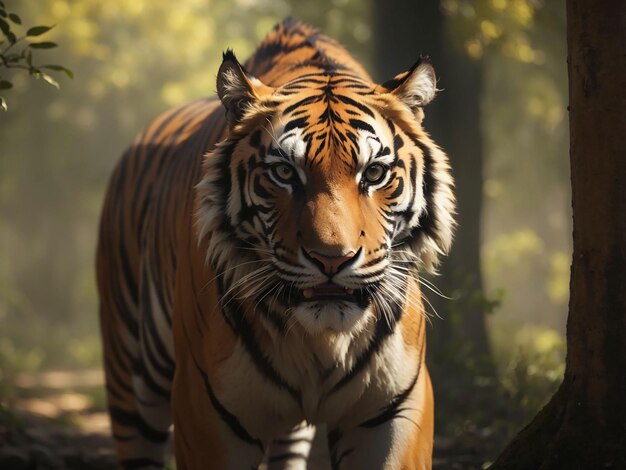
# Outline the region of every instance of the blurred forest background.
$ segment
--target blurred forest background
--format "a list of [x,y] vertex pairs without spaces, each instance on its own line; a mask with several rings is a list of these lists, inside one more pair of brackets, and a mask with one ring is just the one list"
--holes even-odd
[[[492,456],[541,407],[562,380],[571,246],[571,218],[568,153],[565,11],[563,0],[443,0],[439,1],[327,0],[300,2],[293,0],[108,0],[5,0],[6,9],[19,14],[24,24],[13,27],[17,35],[31,25],[57,25],[41,38],[58,43],[59,48],[32,51],[38,63],[62,64],[74,72],[74,81],[55,73],[61,90],[0,65],[0,78],[12,80],[13,89],[0,91],[9,108],[0,114],[0,408],[7,411],[24,395],[22,375],[47,371],[98,369],[101,357],[94,272],[95,239],[104,189],[115,162],[136,133],[153,117],[170,106],[215,93],[215,78],[223,50],[230,47],[244,60],[276,22],[292,14],[342,42],[381,82],[408,68],[421,54],[430,55],[439,77],[439,96],[426,110],[425,127],[450,154],[458,187],[461,225],[451,257],[433,281],[449,299],[426,292],[437,312],[431,320],[429,352],[437,402],[437,432],[441,442],[462,436],[490,442]],[[97,387],[88,394],[93,406],[105,406]]]

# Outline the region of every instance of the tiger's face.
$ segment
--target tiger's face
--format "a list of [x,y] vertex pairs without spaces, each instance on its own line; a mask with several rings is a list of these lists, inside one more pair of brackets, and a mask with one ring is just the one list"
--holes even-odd
[[[368,83],[346,72],[297,78],[273,89],[246,75],[234,57],[229,61],[227,56],[218,76],[218,92],[225,105],[230,126],[230,137],[216,160],[207,159],[207,174],[213,174],[212,181],[205,180],[200,187],[214,190],[204,193],[204,206],[218,202],[225,212],[222,227],[226,224],[237,242],[230,253],[238,250],[249,265],[241,274],[242,284],[234,290],[276,315],[294,319],[310,333],[323,331],[356,332],[380,316],[390,324],[399,319],[409,278],[421,267],[430,269],[438,253],[448,250],[453,226],[454,202],[446,157],[421,129],[422,108],[435,94],[435,77],[430,64],[421,63],[382,86]],[[211,263],[238,270],[218,252]]]

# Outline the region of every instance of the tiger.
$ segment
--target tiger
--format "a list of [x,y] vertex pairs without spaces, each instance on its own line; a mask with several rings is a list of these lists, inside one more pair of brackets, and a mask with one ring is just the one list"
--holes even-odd
[[422,56],[411,68],[378,85],[341,44],[291,17],[276,25],[243,65],[231,49],[225,52],[217,74],[217,97],[197,100],[162,113],[137,136],[113,171],[103,204],[96,258],[107,403],[120,468],[164,468],[171,428],[177,469],[306,469],[316,428],[325,429],[332,469],[429,469],[432,465],[434,405],[432,386],[425,361],[427,317],[422,290],[423,273],[433,271],[451,246],[455,224],[454,184],[447,156],[423,129],[424,107],[435,97],[437,80],[430,61]]

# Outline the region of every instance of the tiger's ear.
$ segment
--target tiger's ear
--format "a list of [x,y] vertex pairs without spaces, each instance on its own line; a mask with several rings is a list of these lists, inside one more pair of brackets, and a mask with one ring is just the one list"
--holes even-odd
[[229,48],[223,55],[223,61],[219,69],[217,76],[217,93],[226,110],[226,118],[229,126],[233,127],[240,122],[247,109],[259,100],[260,96],[266,93],[271,92],[270,88],[264,85],[257,79],[248,74],[238,60],[233,52]]
[[420,58],[409,70],[398,75],[392,79],[381,85],[386,92],[393,94],[398,99],[414,111],[420,121],[423,116],[422,108],[428,104],[434,99],[436,92],[436,78],[434,69],[427,58]]

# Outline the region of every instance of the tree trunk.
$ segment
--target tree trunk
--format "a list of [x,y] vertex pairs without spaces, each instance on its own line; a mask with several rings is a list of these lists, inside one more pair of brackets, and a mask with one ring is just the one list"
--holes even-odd
[[622,0],[567,0],[567,24],[570,118],[570,154],[574,229],[567,341],[568,350],[564,380],[558,392],[532,422],[509,445],[491,469],[567,469],[626,468],[626,123],[626,3]]
[[480,99],[483,79],[482,62],[470,59],[460,47],[454,47],[447,30],[447,23],[438,1],[395,0],[390,2],[376,0],[374,4],[375,60],[379,80],[385,80],[411,66],[421,54],[429,55],[438,77],[438,87],[442,89],[433,103],[426,108],[425,128],[449,155],[456,182],[459,224],[452,250],[442,266],[441,275],[433,280],[442,292],[453,297],[452,301],[439,298],[427,290],[428,297],[443,320],[433,319],[433,327],[429,331],[429,361],[437,383],[437,369],[451,362],[482,364],[481,373],[493,374],[490,350],[485,321],[483,288],[480,261],[480,234],[482,203],[482,189],[483,149],[480,125]]

